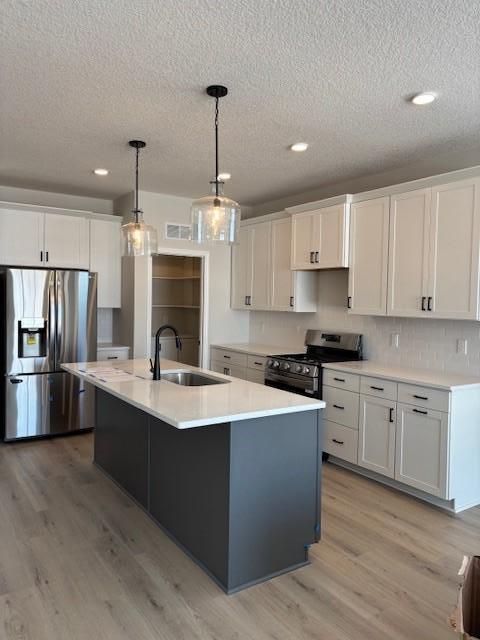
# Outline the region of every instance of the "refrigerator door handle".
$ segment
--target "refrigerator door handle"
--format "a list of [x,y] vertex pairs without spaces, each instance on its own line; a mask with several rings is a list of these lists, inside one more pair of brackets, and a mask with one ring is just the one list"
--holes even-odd
[[54,372],[57,358],[56,329],[57,322],[56,313],[56,294],[55,290],[56,286],[56,276],[55,272],[51,272],[49,281],[48,302],[48,348],[49,370]]

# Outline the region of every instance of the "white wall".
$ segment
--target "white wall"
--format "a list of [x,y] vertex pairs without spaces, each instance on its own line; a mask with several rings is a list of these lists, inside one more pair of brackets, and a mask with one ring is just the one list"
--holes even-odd
[[[268,344],[298,344],[302,342],[308,328],[362,333],[364,336],[365,358],[405,366],[476,375],[480,375],[480,322],[359,316],[347,314],[346,305],[348,270],[343,270],[318,272],[318,295],[319,305],[316,313],[302,314],[279,312],[245,312],[250,314],[250,341]],[[467,355],[457,354],[457,342],[458,338],[466,338],[468,342]],[[391,346],[391,333],[399,333],[399,349]]]
[[[179,250],[183,248],[208,250],[210,255],[209,263],[210,267],[209,280],[209,328],[208,343],[223,342],[248,341],[249,323],[248,313],[230,310],[230,248],[225,246],[200,246],[185,240],[165,240],[165,224],[169,222],[190,224],[190,208],[192,199],[143,191],[139,194],[139,206],[144,212],[145,221],[156,227],[158,234],[159,253],[164,248],[174,248]],[[114,201],[114,210],[128,220],[133,204],[133,194],[130,193]]]
[[5,186],[0,186],[0,201],[10,202],[24,204],[29,204],[87,211],[108,214],[113,214],[113,200],[96,198],[29,189]]

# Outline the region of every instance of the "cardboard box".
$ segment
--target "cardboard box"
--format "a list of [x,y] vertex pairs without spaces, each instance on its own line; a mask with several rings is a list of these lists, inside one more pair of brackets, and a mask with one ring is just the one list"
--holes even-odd
[[460,589],[457,605],[450,619],[452,627],[461,635],[464,640],[480,640],[480,556],[475,556],[471,557],[465,556],[462,565],[458,573],[463,576],[463,583]]

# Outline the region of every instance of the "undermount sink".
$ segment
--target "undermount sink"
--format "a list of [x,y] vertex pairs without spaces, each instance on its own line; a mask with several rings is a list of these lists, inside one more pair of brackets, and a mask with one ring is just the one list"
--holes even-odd
[[161,379],[173,383],[184,386],[204,386],[218,384],[224,384],[231,381],[209,376],[190,371],[180,371],[178,372],[168,372],[161,374]]

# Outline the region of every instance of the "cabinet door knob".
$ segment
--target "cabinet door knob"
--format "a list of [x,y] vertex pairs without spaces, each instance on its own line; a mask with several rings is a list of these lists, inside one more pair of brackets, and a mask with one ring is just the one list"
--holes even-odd
[[292,307],[293,309],[294,305],[294,298],[292,295],[290,298],[290,307]]
[[351,309],[352,308],[351,306],[352,298],[353,297],[349,296],[347,298],[347,308]]
[[394,408],[389,408],[389,422],[392,423],[394,422]]

